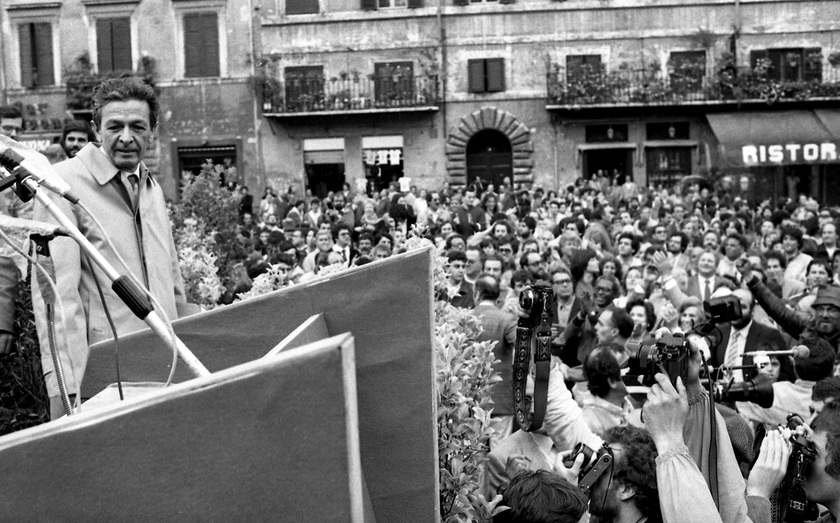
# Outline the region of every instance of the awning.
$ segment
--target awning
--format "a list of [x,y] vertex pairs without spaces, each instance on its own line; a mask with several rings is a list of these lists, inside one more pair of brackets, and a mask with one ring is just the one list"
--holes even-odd
[[706,114],[707,118],[718,141],[725,167],[743,167],[830,163],[838,161],[838,145],[840,145],[840,134],[832,135],[827,127],[813,111],[801,110],[795,111]]

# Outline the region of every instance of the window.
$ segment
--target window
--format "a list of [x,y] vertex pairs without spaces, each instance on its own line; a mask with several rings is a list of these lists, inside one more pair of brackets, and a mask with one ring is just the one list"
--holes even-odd
[[672,89],[678,92],[683,91],[696,91],[702,88],[703,80],[706,73],[706,52],[700,51],[671,52],[668,64],[670,84]]
[[600,77],[602,72],[601,55],[568,55],[566,58],[566,82],[570,84],[577,82],[585,82],[594,78]]
[[[237,146],[229,144],[214,145],[189,147],[178,147],[177,154],[179,173],[183,176],[186,171],[193,175],[197,175],[201,172],[203,164],[210,160],[215,165],[226,167],[241,167],[237,165]],[[241,168],[237,174],[242,177]]]
[[791,48],[789,49],[772,49],[751,51],[751,66],[754,70],[757,66],[767,66],[767,76],[771,79],[777,81],[822,81],[822,56],[820,48]]
[[394,106],[411,105],[414,95],[413,62],[391,62],[389,63],[376,63],[374,67],[375,97],[377,106]]
[[647,140],[685,140],[689,139],[689,122],[657,122],[646,124],[646,132]]
[[361,141],[363,162],[366,176],[370,181],[371,190],[379,191],[398,179],[402,178],[404,174],[403,155],[403,138],[400,134],[395,136],[363,136]]
[[364,10],[390,9],[391,8],[418,8],[423,6],[423,0],[361,0],[361,9]]
[[500,58],[489,58],[485,59],[474,59],[468,61],[468,80],[469,92],[474,93],[482,93],[499,92],[505,90],[504,71],[504,59]]
[[131,34],[129,18],[116,18],[112,19],[98,19],[96,23],[97,50],[98,68],[100,73],[121,70],[131,70],[133,66],[131,51]]
[[284,68],[285,95],[286,99],[286,110],[292,112],[305,112],[324,108],[324,81],[323,66],[294,66]]
[[585,143],[614,142],[626,142],[628,139],[628,124],[594,124],[585,126]]
[[307,14],[317,14],[319,11],[319,5],[318,0],[286,0],[286,15]]
[[184,18],[185,66],[185,77],[191,78],[198,77],[216,77],[220,75],[219,38],[218,17],[217,13],[186,13]]
[[52,23],[24,23],[19,26],[19,39],[21,74],[21,83],[23,87],[34,87],[55,85],[52,42]]
[[647,179],[649,187],[657,187],[657,186],[670,187],[674,185],[683,177],[691,174],[691,147],[653,147],[646,150],[646,155]]

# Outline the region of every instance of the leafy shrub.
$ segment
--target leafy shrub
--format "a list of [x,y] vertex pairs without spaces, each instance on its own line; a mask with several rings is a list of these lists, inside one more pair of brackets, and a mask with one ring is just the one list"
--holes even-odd
[[218,275],[218,267],[216,266],[215,243],[213,236],[206,233],[204,225],[193,218],[186,218],[180,233],[177,249],[180,269],[184,282],[186,302],[200,305],[206,309],[212,309],[217,305],[225,289]]

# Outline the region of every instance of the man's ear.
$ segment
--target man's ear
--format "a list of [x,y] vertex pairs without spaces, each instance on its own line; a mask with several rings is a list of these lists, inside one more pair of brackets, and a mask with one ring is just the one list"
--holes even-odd
[[92,120],[90,123],[92,129],[95,135],[96,141],[100,143],[102,142],[102,140],[100,132],[98,127],[96,123]]
[[612,378],[608,378],[608,382],[609,386],[612,390],[614,390],[621,386],[623,383],[621,379],[615,380],[617,379]]
[[625,501],[629,500],[635,496],[635,489],[631,486],[624,483],[620,483],[617,491],[619,496],[620,500]]

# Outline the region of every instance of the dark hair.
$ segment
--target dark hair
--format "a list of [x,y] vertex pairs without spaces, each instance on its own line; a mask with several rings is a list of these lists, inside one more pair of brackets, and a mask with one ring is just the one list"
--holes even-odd
[[585,226],[582,221],[579,220],[575,217],[568,217],[562,219],[559,224],[560,230],[564,232],[568,224],[573,223],[576,227],[580,236],[584,236],[583,235],[585,231]]
[[543,470],[533,471],[526,470],[517,474],[504,489],[502,493],[503,497],[501,504],[511,508],[494,516],[493,523],[577,523],[583,515],[587,506],[587,498],[581,490],[560,477]]
[[840,377],[836,376],[831,376],[818,381],[814,386],[812,393],[812,401],[824,401],[828,399],[840,399]]
[[606,263],[611,262],[614,264],[616,270],[615,273],[616,276],[619,281],[623,280],[623,268],[621,263],[619,259],[613,255],[609,254],[601,259],[600,264],[601,274],[605,273],[604,272],[604,267]]
[[524,216],[521,220],[531,231],[532,233],[536,228],[536,221],[533,217],[529,216]]
[[640,247],[640,243],[637,237],[633,234],[628,232],[624,232],[619,235],[616,240],[616,245],[623,239],[627,239],[631,240],[631,248],[634,255],[638,252]]
[[7,105],[3,106],[0,106],[0,118],[11,119],[18,118],[22,118],[22,114],[20,109],[16,106],[12,105]]
[[92,129],[88,123],[82,120],[75,119],[66,122],[63,129],[60,143],[64,143],[70,132],[81,132],[86,134],[88,141],[92,142],[96,140],[96,137]]
[[618,280],[614,276],[610,275],[601,275],[594,281],[596,286],[598,282],[602,280],[607,281],[612,285],[613,289],[613,294],[616,295],[620,292],[620,284]]
[[529,284],[535,280],[529,270],[519,269],[521,270],[514,271],[511,276],[510,283],[511,288],[515,286],[518,283],[522,283]]
[[454,249],[450,249],[447,253],[447,259],[449,263],[456,261],[460,261],[466,263],[467,259],[465,252],[458,250]]
[[623,338],[628,338],[632,335],[635,325],[626,310],[615,306],[611,306],[606,310],[612,312],[612,319],[614,326],[618,329],[619,335]]
[[781,268],[784,269],[787,267],[787,262],[786,258],[784,254],[778,251],[774,250],[769,250],[764,253],[763,258],[764,256],[765,266],[767,260],[772,259],[778,260]]
[[680,237],[681,244],[680,245],[680,253],[684,253],[689,243],[689,239],[687,235],[682,232],[678,231],[669,235],[672,237],[676,236]]
[[794,358],[795,370],[797,377],[804,380],[813,381],[819,381],[832,375],[835,356],[835,352],[832,346],[826,341],[820,338],[810,338],[800,340],[800,343],[807,347],[810,351],[807,357],[798,357]]
[[475,282],[474,289],[477,294],[479,300],[490,300],[494,301],[498,299],[500,294],[499,284],[495,277],[494,277],[485,273],[479,276]]
[[446,238],[445,247],[449,251],[452,247],[452,241],[459,238],[464,241],[464,246],[466,249],[466,241],[462,235],[458,233],[452,233]]
[[342,221],[333,226],[332,231],[333,241],[337,240],[339,235],[342,230],[347,230],[352,236],[353,230],[348,224]]
[[817,416],[812,424],[813,432],[825,432],[827,435],[826,452],[826,463],[825,472],[833,478],[840,479],[840,400],[834,400],[825,405],[823,409]]
[[359,236],[358,241],[365,240],[369,240],[372,244],[374,243],[374,239],[373,235],[368,232],[362,232]]
[[496,254],[488,254],[483,256],[482,263],[482,268],[486,262],[489,261],[498,261],[504,268],[504,262],[500,256]]
[[618,360],[612,349],[609,345],[598,345],[585,359],[583,365],[583,372],[588,381],[588,387],[591,393],[600,398],[605,398],[611,389],[610,384],[610,379],[617,381],[621,381],[620,366]]
[[643,307],[645,311],[647,320],[646,331],[651,332],[656,323],[657,319],[653,305],[648,301],[642,298],[635,298],[632,300],[628,301],[625,307],[625,311],[629,314],[634,307],[639,306]]
[[813,258],[808,264],[805,272],[806,276],[810,273],[812,266],[817,265],[823,266],[827,272],[829,285],[831,283],[834,275],[831,262],[824,258]]
[[617,426],[606,430],[602,437],[608,445],[619,443],[624,447],[614,465],[613,477],[616,482],[620,482],[633,488],[635,494],[633,498],[638,509],[643,515],[647,516],[650,522],[661,521],[661,517],[656,476],[656,463],[657,451],[652,438],[645,430],[630,426]]
[[732,233],[727,235],[726,239],[734,239],[739,242],[742,247],[744,251],[748,250],[749,244],[745,236],[741,234],[737,233]]
[[800,229],[796,227],[787,226],[782,228],[780,239],[784,239],[785,236],[790,236],[796,240],[798,245],[798,248],[801,249],[803,245],[803,233]]
[[157,96],[152,86],[134,77],[128,77],[108,79],[95,87],[93,95],[93,121],[98,128],[101,124],[102,109],[109,103],[113,102],[135,100],[147,102],[149,108],[150,124],[152,129],[156,128],[158,119],[159,103]]
[[281,263],[285,263],[291,267],[295,267],[295,261],[292,256],[285,252],[279,252],[272,255],[270,259],[270,265],[276,265]]

